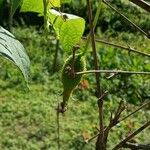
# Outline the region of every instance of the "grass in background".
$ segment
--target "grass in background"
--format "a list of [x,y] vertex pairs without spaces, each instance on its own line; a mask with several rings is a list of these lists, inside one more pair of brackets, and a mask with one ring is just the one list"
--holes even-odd
[[[63,56],[63,51],[60,45],[57,67],[57,72],[53,74],[52,67],[56,41],[53,36],[48,36],[46,41],[45,35],[40,31],[35,30],[35,28],[14,28],[14,33],[18,39],[22,42],[28,53],[31,60],[31,75],[29,85],[29,91],[24,82],[20,74],[13,64],[3,59],[0,63],[0,133],[1,136],[0,141],[0,150],[57,150],[57,134],[56,111],[57,104],[61,101],[62,86],[60,77],[60,73],[63,61],[66,56]],[[60,117],[60,128],[61,150],[94,150],[95,140],[88,144],[85,143],[85,139],[93,136],[97,133],[98,119],[98,111],[96,99],[94,96],[95,81],[92,75],[83,77],[88,83],[86,87],[79,86],[75,91],[72,98],[69,102],[69,107],[65,115]],[[119,75],[114,79],[108,82],[105,78],[101,81],[104,89],[109,89],[110,93],[106,99],[105,108],[105,119],[107,123],[111,111],[115,111],[118,102],[122,99],[138,104],[140,102],[139,99],[144,100],[145,97],[150,95],[150,79],[145,76],[123,76]],[[105,46],[101,44],[97,44],[97,46],[101,63],[102,69],[116,69],[116,68],[129,70],[150,71],[150,58],[138,56],[135,54],[128,54],[128,53],[115,48]],[[121,139],[131,133],[131,129],[135,129],[139,127],[147,120],[149,111],[140,111],[140,112],[119,125],[113,129],[109,138],[109,150]],[[101,36],[111,41],[123,42],[122,35],[129,39],[130,43],[139,49],[145,48],[145,51],[149,51],[150,47],[149,43],[144,37],[138,36],[138,40],[135,35],[122,33],[123,34],[112,38],[109,34]],[[148,135],[149,129],[147,129],[134,139],[135,141],[141,143],[146,143],[150,141]],[[87,69],[92,68],[92,60],[89,52],[87,58],[88,62]],[[136,106],[127,103],[127,107],[128,113],[136,108]]]

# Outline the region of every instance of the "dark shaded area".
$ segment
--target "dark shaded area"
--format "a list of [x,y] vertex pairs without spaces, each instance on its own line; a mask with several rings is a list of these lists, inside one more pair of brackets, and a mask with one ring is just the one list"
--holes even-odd
[[[103,32],[109,31],[120,32],[126,31],[133,32],[137,32],[137,30],[133,27],[126,21],[123,19],[104,4],[103,3],[101,14],[98,23],[96,27],[96,30],[100,30]],[[143,10],[138,7],[135,7],[131,2],[127,3],[122,2],[119,0],[115,0],[117,1],[111,1],[110,3],[121,12],[125,15],[132,21],[142,28],[144,31],[148,32],[150,28],[150,20],[149,13]],[[28,26],[32,25],[40,27],[43,25],[43,17],[39,17],[37,13],[33,13],[29,12],[25,13],[20,13],[18,8],[14,16],[13,25],[24,25],[24,24]],[[82,17],[86,20],[87,24],[86,27],[85,34],[89,32],[89,28],[88,23],[86,3],[82,1],[74,1],[70,4],[66,4],[62,6],[61,10],[64,12],[74,14]],[[1,25],[7,28],[8,22],[8,12],[9,12],[8,8],[9,8],[6,2],[3,3],[4,7],[0,9],[0,25]],[[95,15],[96,11],[97,5],[96,1],[93,1],[93,12]]]

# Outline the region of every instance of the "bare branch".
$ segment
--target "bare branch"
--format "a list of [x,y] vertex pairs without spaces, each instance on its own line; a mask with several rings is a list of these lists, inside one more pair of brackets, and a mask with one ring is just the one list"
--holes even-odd
[[131,134],[124,139],[111,150],[116,150],[122,147],[123,147],[124,144],[134,137],[138,134],[149,126],[150,126],[150,121],[149,121],[146,123],[141,127]]
[[118,121],[122,112],[125,110],[124,102],[122,101],[120,101],[119,105],[114,117],[112,117],[112,113],[111,113],[109,125],[106,127],[104,134],[105,136],[104,135],[105,139],[104,141],[108,141],[107,140],[109,133],[109,132],[113,126],[114,127],[117,123],[118,125]]
[[145,144],[131,143],[126,143],[121,147],[126,148],[128,148],[132,150],[149,150],[150,148],[150,144]]
[[[95,70],[99,70],[99,68],[96,48],[95,39],[94,26],[93,21],[93,17],[91,5],[91,1],[89,0],[87,0],[88,15],[89,17],[90,30],[91,42],[92,47],[93,51],[93,56],[94,60]],[[98,100],[99,102],[98,101],[99,113],[99,120],[100,132],[100,136],[98,136],[97,143],[96,142],[96,147],[100,147],[98,146],[101,145],[100,148],[100,150],[102,150],[104,146],[103,139],[104,134],[103,119],[103,100]],[[97,87],[97,91],[96,92],[98,97],[101,97],[102,91],[101,92],[100,81],[100,74],[99,72],[95,72],[96,82]]]
[[133,26],[140,32],[149,38],[150,38],[150,35],[143,30],[138,26],[130,20],[124,15],[121,13],[109,3],[105,0],[103,0],[104,3],[113,10],[117,13],[123,18],[127,21]]
[[[104,131],[105,136],[103,137],[105,137],[104,141],[106,141],[110,130],[111,130],[111,128],[115,126],[119,123],[123,121],[140,110],[145,107],[149,105],[150,103],[150,101],[149,101],[141,106],[131,113],[123,118],[119,120],[121,114],[124,109],[124,106],[122,100],[119,104],[118,108],[115,114],[115,116],[116,117],[112,118],[112,112],[110,118],[110,122],[108,126],[105,128],[105,133]],[[94,136],[95,137],[88,141],[94,140],[93,139],[95,138],[100,134],[98,132],[98,134]]]
[[104,98],[108,93],[108,91],[106,91],[100,96],[99,100],[105,99]]
[[131,2],[137,5],[147,11],[150,12],[150,3],[147,2],[143,0],[130,0]]
[[145,107],[149,105],[150,103],[150,101],[146,102],[146,103],[142,105],[134,111],[128,115],[118,121],[120,122],[126,119],[140,110]]
[[[95,41],[101,43],[111,46],[115,47],[120,48],[123,50],[130,51],[128,52],[133,52],[138,54],[142,54],[141,55],[150,57],[150,54],[143,52],[140,51],[133,48],[129,46],[127,47],[120,45],[108,42],[108,41],[97,39],[95,39]],[[87,40],[87,38],[86,37],[82,37],[83,40]]]

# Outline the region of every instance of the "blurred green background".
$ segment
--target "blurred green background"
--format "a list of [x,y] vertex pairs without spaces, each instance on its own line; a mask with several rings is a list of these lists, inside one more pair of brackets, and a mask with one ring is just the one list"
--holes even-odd
[[[14,65],[1,57],[0,66],[0,136],[0,150],[57,150],[57,121],[56,109],[58,104],[62,99],[61,95],[62,91],[61,77],[60,77],[62,65],[64,61],[68,56],[63,50],[60,43],[58,53],[57,64],[54,71],[53,66],[57,41],[51,29],[49,35],[45,35],[43,28],[43,18],[34,13],[19,13],[19,8],[14,15],[12,32],[16,37],[24,46],[31,60],[31,71],[30,80],[28,85],[23,81],[23,77]],[[69,107],[65,115],[60,116],[60,142],[62,150],[93,150],[95,145],[95,140],[86,145],[85,139],[94,136],[97,132],[98,122],[98,115],[97,100],[95,97],[95,80],[94,75],[85,75],[80,85],[76,88],[72,97],[69,102]],[[105,100],[105,104],[104,109],[105,115],[104,119],[107,125],[110,116],[110,112],[115,111],[119,101],[124,100],[126,104],[126,110],[122,116],[123,116],[134,110],[143,102],[150,99],[150,77],[142,75],[118,75],[114,78],[110,80],[105,79],[110,74],[101,76],[101,85],[104,91],[108,89],[109,93]],[[150,53],[150,43],[146,36],[142,35],[134,28],[121,18],[103,3],[101,14],[96,29],[96,37],[102,39],[119,44],[136,48],[141,51]],[[116,69],[123,70],[150,71],[150,58],[146,57],[102,44],[97,43],[98,57],[100,61],[100,65],[101,69]],[[112,149],[114,145],[148,120],[149,116],[149,109],[141,111],[132,117],[123,122],[113,129],[110,134],[108,144],[108,149]],[[124,0],[111,1],[112,5],[122,12],[143,29],[146,31],[150,30],[150,18],[149,13],[130,3]],[[65,12],[74,14],[85,18],[87,23],[84,35],[86,36],[89,31],[88,21],[85,0],[76,0],[69,4],[65,4],[62,8]],[[8,23],[8,9],[6,5],[0,9],[0,24],[7,29]],[[147,129],[138,136],[131,142],[145,143],[149,143],[149,129]],[[94,69],[91,49],[90,47],[87,56],[87,69]],[[97,1],[93,0],[93,13],[96,12]]]

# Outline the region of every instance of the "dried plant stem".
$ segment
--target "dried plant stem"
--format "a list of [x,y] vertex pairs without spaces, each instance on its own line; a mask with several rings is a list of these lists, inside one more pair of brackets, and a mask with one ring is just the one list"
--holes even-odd
[[[90,0],[87,0],[87,4],[88,12],[89,19],[90,29],[91,41],[93,52],[94,62],[95,66],[95,70],[99,70],[99,68],[97,54],[96,50],[95,37],[94,31],[93,18],[91,4]],[[99,119],[100,133],[97,140],[96,145],[96,150],[104,150],[104,141],[103,143],[104,135],[103,119],[103,99],[99,99],[101,100],[98,100],[99,114]],[[101,97],[102,94],[100,84],[100,75],[97,71],[95,74],[96,78],[97,92],[96,90],[97,96],[97,97]]]
[[[104,40],[96,39],[95,40],[95,41],[101,43],[111,46],[115,47],[120,48],[123,50],[127,50],[125,51],[136,53],[141,55],[150,57],[150,54],[140,51],[129,46],[125,47],[127,46],[124,46],[112,43]],[[82,39],[87,40],[87,37],[82,37]]]
[[119,123],[124,120],[126,119],[140,110],[145,107],[149,105],[150,103],[150,101],[146,102],[146,103],[142,105],[134,111],[128,115],[119,120],[118,123]]
[[149,38],[150,38],[149,34],[148,34],[138,26],[130,20],[124,15],[121,13],[109,3],[105,0],[103,0],[104,3],[113,10],[117,13],[123,18],[131,24],[132,24],[132,27],[133,25],[136,29]]
[[121,147],[126,148],[128,148],[132,150],[150,150],[150,144],[144,144],[130,143],[126,143]]
[[126,143],[127,142],[138,134],[143,130],[147,128],[149,125],[150,127],[150,121],[149,121],[146,123],[141,127],[134,132],[128,136],[118,144],[111,150],[117,150],[119,148],[123,147],[124,143],[125,145]]
[[150,12],[150,4],[147,2],[143,0],[129,0],[132,2],[145,10],[149,12]]
[[[109,132],[112,128],[121,122],[125,120],[136,113],[137,112],[143,108],[147,107],[150,103],[150,101],[147,102],[139,107],[134,111],[128,115],[124,117],[121,119],[119,119],[121,114],[124,109],[124,107],[122,101],[121,101],[119,105],[116,113],[114,118],[112,118],[112,113],[111,116],[109,126],[108,125],[105,129],[105,141],[107,139]],[[94,136],[90,139],[87,141],[90,142],[91,141],[99,135],[99,132],[98,134]]]
[[135,71],[131,71],[117,70],[89,70],[87,71],[78,72],[74,73],[78,75],[80,74],[84,74],[95,73],[109,73],[122,74],[135,74],[146,75],[150,75],[150,72],[145,72]]

